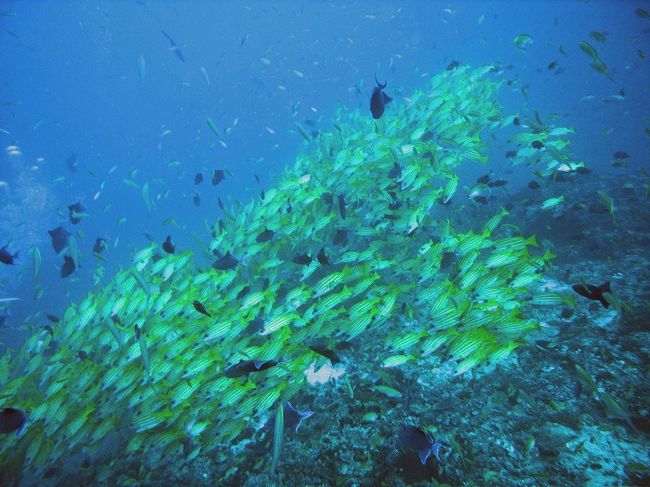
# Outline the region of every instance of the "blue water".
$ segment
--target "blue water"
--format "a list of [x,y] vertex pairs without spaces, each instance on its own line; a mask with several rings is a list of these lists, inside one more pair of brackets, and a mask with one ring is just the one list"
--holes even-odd
[[[91,252],[96,237],[107,238],[103,284],[119,269],[130,265],[131,252],[149,244],[145,232],[160,244],[170,234],[179,249],[197,249],[208,239],[205,228],[222,215],[217,198],[229,205],[259,197],[292,164],[304,143],[294,123],[314,122],[308,129],[331,130],[328,120],[339,105],[366,113],[375,76],[398,103],[455,60],[475,67],[497,62],[510,67],[501,76],[514,83],[501,89],[500,99],[509,114],[526,106],[559,125],[574,127],[573,154],[599,175],[618,172],[611,164],[614,151],[628,152],[627,170],[648,169],[650,66],[650,21],[634,14],[636,8],[650,9],[648,1],[388,1],[168,2],[90,1],[3,1],[0,7],[0,177],[9,187],[0,187],[0,244],[19,254],[15,266],[0,265],[0,298],[14,297],[22,300],[0,306],[0,314],[8,316],[0,332],[1,343],[17,347],[25,335],[20,323],[31,314],[46,324],[44,313],[58,315],[93,289],[92,273],[99,261]],[[76,235],[81,255],[76,273],[65,280],[58,275],[63,259],[53,251],[47,231],[61,224]],[[531,179],[532,168],[511,167],[505,156],[506,138],[497,140],[490,169],[507,179],[513,192]],[[590,68],[590,58],[577,47],[580,40],[591,43],[609,68],[612,80]],[[68,221],[66,207],[78,200],[86,206],[89,215],[73,227]],[[39,247],[43,259],[40,277],[34,282],[31,248]],[[512,42],[519,34],[528,34],[534,40],[523,53]],[[213,169],[229,169],[226,179],[216,187],[210,183]],[[486,170],[471,166],[464,175],[464,185]],[[141,187],[148,182],[153,208],[145,206]],[[78,169],[71,173],[65,163],[71,153],[76,154]],[[607,33],[605,44],[588,37],[591,31]],[[222,136],[216,136],[205,121],[212,118]],[[34,300],[35,286],[43,287],[42,298]],[[193,184],[197,172],[203,173],[203,184]],[[133,179],[138,189],[125,184],[123,178]],[[179,226],[162,223],[172,216]],[[178,48],[173,49],[163,31],[172,38]],[[200,197],[200,207],[194,204],[195,191]],[[559,69],[547,69],[554,60]]]

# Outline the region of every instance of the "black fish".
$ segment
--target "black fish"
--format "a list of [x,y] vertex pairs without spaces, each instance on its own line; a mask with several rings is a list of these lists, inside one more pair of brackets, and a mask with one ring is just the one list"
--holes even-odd
[[260,192],[260,196],[261,200],[264,200],[265,198],[265,194],[264,190],[261,190]]
[[172,242],[171,237],[172,236],[168,235],[162,245],[164,251],[169,254],[174,254],[175,250],[175,246]]
[[392,179],[396,179],[400,177],[402,170],[401,165],[396,162],[395,162],[393,166],[389,172],[388,177]]
[[484,184],[488,184],[490,181],[490,174],[485,174],[477,179],[476,182],[479,183]]
[[309,348],[316,353],[325,357],[331,361],[332,365],[335,365],[342,362],[339,356],[332,350],[320,344],[315,343],[309,345]]
[[254,174],[254,177],[257,183],[260,184],[260,179],[258,175],[256,174]]
[[99,237],[98,237],[95,242],[93,248],[93,252],[96,254],[100,254],[107,248],[106,239]]
[[69,171],[72,172],[76,172],[78,165],[78,163],[76,159],[76,155],[73,151],[68,158],[66,160],[66,165]]
[[498,180],[494,180],[487,183],[490,188],[495,187],[500,187],[505,185],[508,183],[507,180],[501,179],[496,179]]
[[81,202],[77,202],[68,206],[69,212],[69,216],[71,224],[75,225],[80,222],[86,209]]
[[259,372],[270,368],[278,364],[278,362],[274,360],[263,361],[247,360],[242,360],[238,363],[231,366],[224,370],[224,376],[228,378],[236,378],[244,376],[254,372]]
[[488,200],[486,196],[475,196],[472,200],[480,204],[484,205],[488,203]]
[[548,70],[552,70],[556,68],[558,65],[557,61],[552,61],[547,67]]
[[196,173],[194,180],[195,185],[198,185],[202,183],[204,179],[202,173],[198,172],[200,173]]
[[47,231],[51,237],[53,247],[56,253],[61,253],[68,245],[69,238],[71,234],[66,230],[60,226],[52,230]]
[[78,353],[78,355],[79,359],[84,360],[88,358],[88,354],[87,352],[83,350],[79,350]]
[[290,201],[288,198],[287,203],[286,212],[289,213],[291,213],[292,209],[292,206]]
[[46,314],[47,319],[51,322],[53,323],[57,323],[60,322],[60,318],[58,316],[50,314]]
[[326,255],[323,246],[317,256],[317,258],[318,262],[322,265],[329,265],[329,260]]
[[215,169],[213,172],[212,181],[212,185],[217,185],[222,181],[225,179],[225,174],[223,170],[219,169]]
[[264,231],[257,235],[256,240],[257,243],[263,243],[268,241],[272,239],[275,233],[271,230],[265,229]]
[[293,263],[301,265],[309,265],[312,261],[312,259],[308,254],[304,253],[293,258],[292,261]]
[[248,286],[246,286],[237,294],[236,299],[240,299],[250,292],[250,287]]
[[225,208],[223,203],[220,197],[218,197],[218,204],[221,210],[224,211],[225,211]]
[[623,151],[618,151],[613,154],[613,155],[615,159],[624,159],[629,158],[629,154]]
[[346,230],[340,229],[338,230],[337,230],[335,235],[333,239],[333,243],[334,245],[343,246],[347,244],[348,238],[348,234]]
[[64,263],[60,270],[60,275],[62,278],[66,278],[72,274],[76,269],[76,265],[72,257],[66,255],[65,257],[64,255]]
[[519,118],[520,117],[514,117],[513,122],[514,125],[516,126],[520,126],[521,122]]
[[508,158],[513,158],[517,156],[517,151],[515,150],[509,150],[511,151],[507,151],[505,155]]
[[450,62],[446,68],[446,70],[453,70],[457,68],[460,64],[459,61],[455,60],[454,59],[451,63]]
[[179,48],[169,34],[168,34],[163,30],[161,30],[161,32],[168,40],[170,44],[170,50],[174,51],[174,52],[177,57],[181,62],[185,62],[185,59],[182,53]]
[[249,322],[247,326],[244,330],[244,335],[250,335],[261,332],[264,327],[264,320],[260,318],[255,318]]
[[21,410],[9,407],[10,408],[3,408],[0,412],[0,433],[11,433],[18,430],[18,435],[20,435],[25,426],[27,419],[27,415]]
[[340,215],[341,215],[342,219],[346,219],[346,211],[345,204],[346,206],[345,200],[343,195],[338,195],[338,199]]
[[536,189],[540,188],[540,184],[536,181],[535,180],[531,180],[528,184],[528,188],[535,190]]
[[200,195],[196,192],[195,191],[193,198],[193,202],[196,207],[199,207],[201,203]]
[[434,442],[430,435],[427,434],[415,426],[406,425],[401,427],[398,431],[398,442],[401,447],[418,453],[420,460],[423,465],[425,464],[429,456],[433,453],[439,463],[440,461],[439,451],[442,446],[441,443]]
[[0,249],[0,262],[7,265],[14,265],[14,260],[18,255],[18,253],[12,254],[7,250],[8,246],[9,245],[6,245]]
[[211,318],[211,314],[209,313],[201,302],[197,300],[193,300],[193,306],[197,312],[198,312]]
[[290,402],[287,402],[284,407],[283,415],[285,428],[290,428],[296,433],[304,420],[312,416],[315,413],[312,411],[301,411],[292,406]]
[[609,281],[598,286],[587,284],[586,285],[578,284],[572,286],[573,290],[582,296],[587,298],[591,300],[595,300],[599,301],[606,308],[608,308],[610,304],[604,296],[604,293],[611,293],[610,285]]
[[375,78],[377,86],[373,88],[373,91],[371,96],[370,105],[371,114],[374,119],[378,119],[384,114],[385,105],[392,101],[392,98],[390,97],[382,91],[386,87],[386,83],[382,84]]
[[531,142],[531,146],[536,149],[540,149],[544,147],[544,145],[541,141],[537,140],[535,140]]
[[213,267],[218,270],[224,270],[233,269],[239,264],[239,260],[237,259],[228,251],[226,254],[213,263]]

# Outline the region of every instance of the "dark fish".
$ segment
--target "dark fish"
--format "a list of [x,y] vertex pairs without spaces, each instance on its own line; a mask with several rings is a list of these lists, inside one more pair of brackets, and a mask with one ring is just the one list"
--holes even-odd
[[237,294],[236,299],[240,299],[250,292],[250,287],[248,286],[246,286]]
[[477,179],[476,182],[479,183],[484,184],[488,184],[490,181],[490,174],[485,174]]
[[199,207],[201,203],[201,199],[199,194],[196,192],[195,191],[193,198],[193,202],[195,206],[195,207]]
[[442,443],[434,442],[430,435],[427,434],[415,426],[406,425],[401,427],[398,431],[398,442],[401,447],[418,453],[421,463],[424,465],[431,454],[433,453],[439,463],[441,460],[439,454]]
[[79,351],[78,352],[78,357],[82,360],[84,360],[88,358],[88,354],[86,351],[82,350],[81,350]]
[[338,201],[340,214],[343,220],[344,219],[346,218],[346,209],[345,204],[346,206],[345,200],[343,195],[338,195]]
[[185,59],[182,53],[179,48],[169,34],[167,33],[163,30],[161,30],[161,32],[168,40],[170,44],[170,50],[174,51],[174,52],[177,57],[181,62],[185,62]]
[[297,433],[298,429],[304,420],[312,416],[315,413],[312,411],[301,411],[292,406],[290,402],[287,402],[284,407],[284,422],[285,428],[289,428]]
[[174,254],[175,250],[175,246],[172,242],[171,237],[172,236],[168,235],[162,245],[164,251],[169,254]]
[[72,257],[66,255],[65,257],[64,255],[64,263],[60,270],[60,275],[62,278],[66,278],[72,274],[76,269],[76,265]]
[[552,61],[547,67],[548,70],[552,70],[556,68],[558,65],[557,61]]
[[265,198],[265,194],[264,190],[261,190],[260,192],[260,196],[261,200],[264,200]]
[[531,146],[536,149],[540,149],[544,147],[544,145],[541,141],[537,140],[535,140],[531,142]]
[[508,158],[513,158],[517,156],[517,151],[515,150],[509,150],[511,151],[507,151],[505,155]]
[[198,172],[200,173],[196,173],[194,180],[195,185],[198,185],[202,183],[204,179],[202,173]]
[[51,322],[53,323],[57,323],[60,322],[60,318],[58,316],[50,314],[46,314],[47,319]]
[[224,170],[219,169],[215,169],[213,172],[212,179],[212,185],[217,185],[222,181],[225,179],[225,174]]
[[258,175],[256,174],[254,174],[254,177],[257,183],[260,184],[260,179]]
[[77,202],[68,206],[69,212],[69,216],[71,224],[75,225],[80,222],[86,209],[81,202]]
[[76,172],[78,165],[77,158],[76,160],[76,155],[73,151],[68,158],[66,160],[66,165],[69,171],[72,172]]
[[516,126],[520,126],[521,122],[519,118],[520,117],[514,117],[513,122],[514,125]]
[[263,243],[268,241],[272,239],[275,233],[271,230],[265,229],[264,231],[257,235],[256,240],[257,243]]
[[153,242],[154,238],[153,237],[150,233],[145,231],[144,233],[144,237],[151,242]]
[[388,177],[392,179],[396,179],[400,177],[401,175],[402,169],[401,165],[396,162],[395,162],[393,166],[389,172]]
[[316,127],[316,125],[313,121],[309,119],[305,119],[304,122],[307,125],[312,127]]
[[236,378],[244,376],[254,372],[259,372],[273,367],[279,363],[274,360],[263,361],[247,360],[241,360],[240,362],[225,369],[224,372],[224,376],[228,378]]
[[52,230],[47,231],[51,237],[53,247],[56,253],[60,253],[67,247],[69,242],[69,238],[71,234],[66,230],[60,226]]
[[224,270],[233,269],[239,264],[239,260],[237,259],[228,251],[226,254],[213,263],[213,267],[218,270]]
[[371,96],[370,105],[371,114],[374,119],[378,119],[384,114],[385,105],[392,101],[392,98],[390,97],[382,91],[386,87],[386,83],[382,84],[375,78],[377,86],[373,88],[373,91]]
[[287,213],[291,213],[292,209],[292,206],[290,200],[287,200],[287,204],[286,211]]
[[342,362],[339,356],[332,350],[322,345],[314,343],[316,344],[310,344],[309,347],[312,351],[329,359],[333,366]]
[[218,197],[218,204],[221,210],[224,211],[225,211],[225,208],[223,203],[220,197]]
[[480,204],[484,205],[488,203],[488,200],[486,196],[477,196],[473,198],[473,202],[474,201]]
[[615,159],[624,159],[629,158],[629,154],[623,151],[618,151],[613,154],[613,155]]
[[496,180],[490,181],[488,184],[489,187],[501,187],[507,184],[508,183],[507,180],[502,179],[498,179]]
[[308,254],[305,253],[298,255],[292,259],[292,262],[296,264],[303,265],[309,265],[312,261],[312,259]]
[[193,306],[197,312],[198,312],[211,318],[211,314],[209,313],[201,302],[197,300],[193,300]]
[[330,262],[325,253],[324,246],[319,252],[317,256],[317,258],[318,262],[322,265],[329,265]]
[[343,246],[347,244],[348,239],[348,235],[347,231],[342,229],[338,229],[333,239],[333,244],[339,246]]
[[460,64],[459,61],[455,60],[452,61],[452,62],[447,65],[446,70],[452,70],[456,69]]
[[536,181],[535,180],[531,180],[528,184],[528,188],[535,190],[536,189],[540,188],[540,184]]
[[3,408],[0,412],[0,433],[11,433],[18,430],[18,436],[22,433],[27,421],[27,415],[22,411],[18,409],[9,407],[10,408]]
[[329,192],[322,194],[321,199],[329,206],[331,206],[333,203],[333,194]]
[[12,254],[7,250],[8,246],[9,245],[6,245],[0,249],[0,262],[7,265],[14,265],[14,260],[18,255],[18,253]]
[[99,237],[98,237],[95,242],[93,248],[93,252],[96,254],[100,254],[107,248],[106,239]]
[[587,284],[586,285],[580,284],[573,285],[572,287],[574,291],[582,296],[592,300],[600,301],[601,304],[606,308],[608,308],[610,304],[604,296],[604,293],[611,293],[610,285],[609,281],[598,286]]

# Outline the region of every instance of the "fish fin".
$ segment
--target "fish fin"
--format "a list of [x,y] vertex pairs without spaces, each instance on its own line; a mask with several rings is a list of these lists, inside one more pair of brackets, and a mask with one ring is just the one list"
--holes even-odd
[[420,459],[422,464],[425,465],[427,460],[431,453],[431,448],[428,448],[424,450],[419,450],[418,453]]
[[382,92],[383,100],[384,104],[387,104],[393,100],[392,98],[385,93]]
[[255,368],[258,370],[267,362],[263,360],[255,360],[254,363]]
[[606,292],[611,293],[610,282],[606,282],[598,286],[601,292],[602,293]]

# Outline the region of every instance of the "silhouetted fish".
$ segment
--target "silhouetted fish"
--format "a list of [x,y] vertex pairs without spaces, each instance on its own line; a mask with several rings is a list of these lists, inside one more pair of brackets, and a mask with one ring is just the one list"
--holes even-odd
[[452,61],[452,62],[447,65],[446,70],[452,70],[456,69],[460,64],[459,61],[455,60]]
[[201,203],[201,199],[199,193],[197,192],[195,192],[193,198],[193,202],[196,207],[199,207]]
[[312,258],[306,253],[304,253],[298,255],[292,259],[292,262],[296,264],[303,265],[308,265],[312,262]]
[[573,290],[582,296],[587,298],[591,300],[595,300],[600,302],[605,308],[608,308],[610,304],[606,299],[602,293],[611,293],[610,285],[609,281],[598,286],[593,285],[589,284],[577,284],[572,286]]
[[201,172],[195,174],[194,181],[195,185],[198,185],[202,183],[203,181],[203,176]]
[[272,239],[274,235],[274,232],[270,230],[266,229],[264,231],[257,235],[256,240],[257,243],[263,243],[268,241]]
[[8,246],[9,245],[6,245],[0,249],[0,262],[7,265],[14,265],[14,261],[15,259],[18,255],[18,253],[12,254],[7,250]]
[[505,185],[509,182],[507,180],[501,179],[496,179],[498,180],[493,180],[488,182],[487,184],[490,188],[495,187],[500,187]]
[[340,215],[341,215],[342,219],[346,218],[346,206],[345,200],[343,195],[338,195],[338,199]]
[[50,314],[46,314],[47,319],[51,322],[53,323],[57,323],[60,322],[60,318],[58,316]]
[[76,160],[76,155],[73,151],[68,158],[66,160],[66,165],[69,171],[72,172],[76,172],[78,165],[77,158]]
[[477,183],[488,184],[490,181],[490,174],[485,174],[477,179],[476,181]]
[[0,412],[0,433],[11,433],[18,430],[18,435],[20,435],[25,426],[27,419],[27,415],[21,410],[9,407],[7,408],[3,408]]
[[211,317],[211,314],[209,313],[201,302],[197,300],[193,300],[193,307],[194,307],[196,311],[209,317]]
[[401,447],[418,453],[420,460],[423,465],[425,464],[429,456],[433,453],[439,463],[440,461],[439,451],[442,446],[441,443],[434,442],[430,435],[427,434],[415,426],[405,425],[398,430],[398,442]]
[[330,262],[325,253],[324,247],[323,246],[317,256],[317,258],[318,262],[322,265],[329,265]]
[[313,343],[308,346],[313,351],[329,359],[333,366],[342,362],[339,356],[332,350],[321,344],[317,343]]
[[81,202],[77,202],[68,206],[69,212],[69,216],[71,224],[75,225],[80,222],[86,210],[85,206]]
[[239,264],[239,260],[236,258],[228,251],[226,254],[213,263],[213,267],[218,270],[224,270],[233,269]]
[[333,239],[333,243],[334,245],[343,246],[347,244],[348,239],[348,235],[347,231],[342,229],[338,229]]
[[540,184],[536,181],[535,180],[531,180],[528,184],[528,188],[535,190],[540,188]]
[[170,44],[170,50],[174,51],[175,54],[180,61],[185,62],[185,59],[180,49],[176,44],[169,34],[168,34],[163,30],[161,30],[161,32],[168,40]]
[[402,170],[401,165],[396,162],[395,162],[393,166],[389,172],[388,177],[392,179],[396,179],[400,177]]
[[629,154],[623,151],[618,151],[613,154],[614,158],[619,159],[624,159],[629,158]]
[[384,113],[385,106],[393,99],[383,92],[383,90],[386,86],[386,83],[382,84],[375,78],[377,86],[373,88],[373,91],[371,96],[370,105],[371,114],[374,119],[379,119]]
[[531,146],[536,149],[540,149],[544,147],[544,145],[541,141],[537,140],[535,140],[531,142]]
[[98,237],[95,242],[93,248],[93,252],[96,254],[101,254],[107,247],[106,243],[106,239],[99,237]]
[[65,257],[64,255],[64,263],[61,268],[60,271],[60,275],[62,278],[66,278],[72,274],[76,269],[76,265],[72,257],[66,255]]
[[228,378],[236,378],[244,376],[254,372],[259,372],[270,368],[278,364],[278,362],[274,360],[263,361],[247,360],[242,360],[239,362],[224,370],[224,376]]
[[174,254],[175,250],[175,247],[171,239],[171,235],[168,235],[162,245],[164,251],[169,254]]
[[56,253],[60,253],[67,247],[69,242],[69,238],[71,234],[66,230],[60,226],[52,230],[47,231],[51,237],[53,247]]
[[212,181],[212,185],[218,185],[219,183],[225,179],[225,174],[224,170],[219,169],[215,169],[213,172]]

